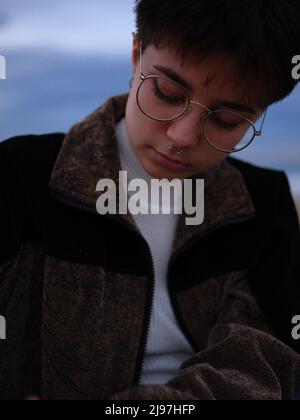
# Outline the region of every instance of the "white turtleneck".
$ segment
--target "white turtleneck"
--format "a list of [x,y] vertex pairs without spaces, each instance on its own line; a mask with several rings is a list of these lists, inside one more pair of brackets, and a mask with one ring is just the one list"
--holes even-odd
[[[170,258],[178,220],[178,215],[172,213],[170,214],[143,214],[133,215],[135,221],[141,233],[147,242],[151,250],[155,272],[155,283],[154,300],[151,314],[150,331],[147,343],[147,347],[140,384],[165,384],[176,375],[178,369],[193,353],[193,349],[185,337],[178,324],[172,308],[168,291],[167,280],[168,263]],[[129,142],[126,127],[125,118],[116,125],[116,134],[118,142],[119,153],[122,170],[128,172],[128,183],[133,179],[143,179],[148,183],[150,192],[151,178],[144,170],[134,152]]]

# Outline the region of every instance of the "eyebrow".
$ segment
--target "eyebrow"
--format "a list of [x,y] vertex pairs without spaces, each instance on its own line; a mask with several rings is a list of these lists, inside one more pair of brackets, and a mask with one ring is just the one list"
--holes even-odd
[[185,80],[177,73],[172,69],[168,67],[166,67],[159,65],[153,65],[154,68],[164,74],[169,78],[182,86],[186,89],[192,92],[193,90],[193,88],[190,83]]
[[227,101],[222,101],[217,104],[216,107],[220,107],[229,108],[234,110],[251,114],[256,115],[257,113],[256,111],[247,105],[235,102]]
[[[177,73],[173,69],[159,65],[153,65],[153,69],[154,68],[175,82],[183,87],[188,91],[193,92],[194,90],[191,84],[184,79]],[[228,101],[220,101],[211,108],[216,109],[224,107],[225,108],[229,108],[233,110],[247,113],[255,115],[257,112],[252,108],[247,105],[236,102]]]

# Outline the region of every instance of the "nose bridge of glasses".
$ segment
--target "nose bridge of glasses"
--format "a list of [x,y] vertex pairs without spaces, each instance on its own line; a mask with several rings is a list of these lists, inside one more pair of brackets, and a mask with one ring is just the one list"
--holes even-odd
[[203,104],[199,102],[195,101],[191,99],[189,100],[189,104],[191,104],[196,105],[202,108],[203,110],[201,114],[202,117],[204,118],[207,114],[211,113],[211,110],[208,108]]

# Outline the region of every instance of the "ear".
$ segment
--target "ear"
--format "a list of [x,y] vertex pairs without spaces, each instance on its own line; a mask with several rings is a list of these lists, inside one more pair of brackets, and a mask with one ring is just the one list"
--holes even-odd
[[139,66],[140,55],[140,51],[141,41],[137,36],[136,34],[133,34],[133,43],[132,58],[132,62],[133,74],[135,75],[137,71],[137,67]]

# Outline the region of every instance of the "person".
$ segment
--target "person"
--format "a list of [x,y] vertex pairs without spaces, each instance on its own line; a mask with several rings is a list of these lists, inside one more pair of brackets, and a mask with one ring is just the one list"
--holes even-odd
[[[298,0],[197,0],[137,0],[135,5],[137,30],[133,38],[131,92],[110,98],[94,112],[67,132],[8,139],[0,144],[0,312],[6,321],[7,338],[0,342],[0,399],[23,399],[34,395],[46,400],[223,400],[292,400],[300,390],[300,344],[292,335],[292,321],[300,312],[300,240],[299,225],[287,178],[284,172],[259,167],[238,159],[236,153],[262,140],[269,106],[288,97],[298,82],[291,77],[291,60],[297,51],[300,34],[300,5]],[[131,214],[99,214],[96,207],[98,182],[107,178],[115,184],[118,198],[120,170],[126,172],[130,181],[142,179],[147,187],[154,180],[205,180],[204,221],[197,225],[186,225],[184,214]]]

